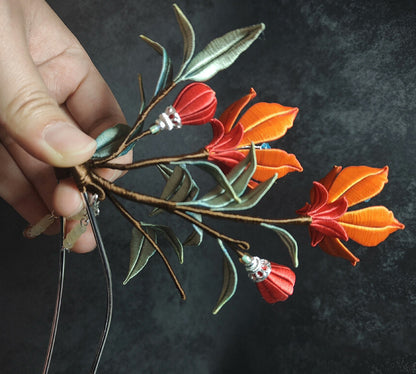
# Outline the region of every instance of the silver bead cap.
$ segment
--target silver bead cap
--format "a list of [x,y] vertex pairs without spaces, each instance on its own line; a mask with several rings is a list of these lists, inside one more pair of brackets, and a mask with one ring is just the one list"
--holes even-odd
[[255,256],[251,257],[251,261],[245,264],[245,267],[248,273],[248,276],[252,281],[257,282],[261,282],[265,280],[269,275],[271,271],[271,265],[269,261],[265,259],[260,259],[259,257]]
[[175,128],[181,128],[182,126],[181,118],[173,106],[168,106],[164,112],[160,114],[158,119],[156,119],[155,124],[154,126],[158,128],[160,132],[160,130],[169,130],[169,131]]

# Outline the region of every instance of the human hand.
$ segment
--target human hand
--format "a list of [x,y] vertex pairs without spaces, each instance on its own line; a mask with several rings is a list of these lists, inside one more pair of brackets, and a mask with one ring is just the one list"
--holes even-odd
[[[53,211],[55,215],[67,217],[76,214],[82,207],[82,200],[79,192],[71,180],[65,180],[57,184],[53,167],[71,167],[87,161],[94,153],[96,146],[94,138],[105,129],[119,123],[126,123],[119,106],[107,85],[76,38],[43,0],[1,0],[0,5],[0,163],[0,196],[31,224]],[[96,245],[90,230],[78,240],[72,251],[85,252],[93,249]],[[121,174],[117,171],[103,170],[101,175],[112,181]],[[127,161],[131,156],[125,155],[116,162]]]

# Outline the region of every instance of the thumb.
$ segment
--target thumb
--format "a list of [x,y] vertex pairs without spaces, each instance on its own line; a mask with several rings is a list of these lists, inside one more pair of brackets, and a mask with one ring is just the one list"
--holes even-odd
[[19,42],[13,46],[7,43],[1,52],[0,61],[0,123],[5,129],[9,136],[30,154],[38,159],[55,166],[66,167],[77,165],[89,159],[92,155],[96,147],[96,142],[77,127],[73,120],[58,104],[51,96],[30,56],[27,47],[19,48]]

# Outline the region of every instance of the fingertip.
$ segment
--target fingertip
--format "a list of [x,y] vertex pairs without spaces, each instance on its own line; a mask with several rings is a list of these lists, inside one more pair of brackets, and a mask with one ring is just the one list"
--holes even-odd
[[69,217],[73,216],[78,213],[83,209],[83,201],[80,193],[72,179],[65,179],[61,180],[55,189],[53,196],[53,205],[54,211],[56,215],[65,217]]

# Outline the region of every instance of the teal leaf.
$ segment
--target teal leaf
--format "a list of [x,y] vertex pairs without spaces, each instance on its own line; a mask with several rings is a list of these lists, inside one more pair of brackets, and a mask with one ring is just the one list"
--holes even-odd
[[224,262],[223,265],[223,287],[216,305],[213,311],[214,315],[218,313],[221,308],[229,301],[234,294],[236,290],[238,277],[236,269],[234,264],[229,254],[222,241],[218,239],[219,244],[224,256],[223,257]]
[[[122,124],[118,124],[113,127],[107,129],[100,134],[96,139],[97,147],[92,159],[96,159],[108,157],[116,151],[120,145],[128,135],[131,129],[128,125]],[[125,154],[134,146],[132,145],[123,150],[121,155]]]
[[140,38],[146,42],[157,52],[162,56],[162,67],[160,75],[155,89],[154,96],[155,96],[161,91],[169,84],[171,83],[172,79],[172,67],[171,60],[167,54],[166,50],[158,43],[143,35],[140,35]]
[[191,24],[187,18],[176,4],[172,4],[174,9],[176,17],[178,23],[183,37],[184,47],[183,59],[182,64],[175,80],[175,81],[179,79],[183,71],[186,67],[191,59],[194,53],[195,45],[195,36],[193,28]]
[[[123,283],[125,285],[144,268],[148,261],[154,254],[156,251],[152,244],[134,227],[132,230],[132,235],[130,245],[130,261],[128,273]],[[148,228],[144,228],[151,237],[155,242],[157,238],[154,231]]]
[[265,227],[272,230],[277,234],[288,249],[294,267],[297,268],[299,264],[298,257],[298,246],[296,241],[292,235],[287,231],[279,227],[272,225],[264,223],[261,223],[261,226]]
[[265,28],[265,24],[259,24],[231,31],[220,37],[213,40],[200,52],[191,60],[180,79],[180,81],[186,80],[205,81],[213,77],[216,73],[229,67],[238,57],[244,51],[258,38]]

